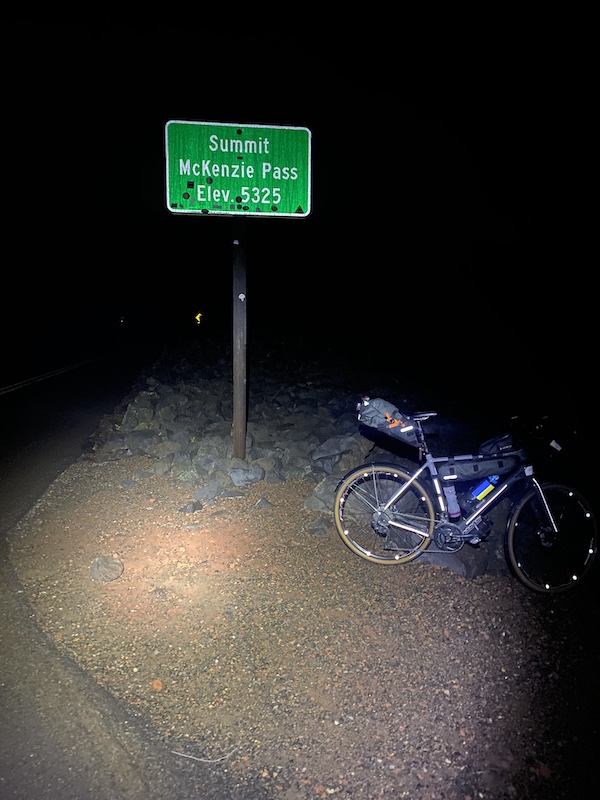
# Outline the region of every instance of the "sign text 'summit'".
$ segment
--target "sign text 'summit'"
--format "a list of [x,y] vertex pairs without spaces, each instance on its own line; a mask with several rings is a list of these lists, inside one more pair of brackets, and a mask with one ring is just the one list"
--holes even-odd
[[229,152],[242,153],[250,153],[269,154],[269,139],[261,137],[257,140],[225,139],[219,138],[215,133],[209,137],[209,149],[213,152],[219,151],[225,153]]

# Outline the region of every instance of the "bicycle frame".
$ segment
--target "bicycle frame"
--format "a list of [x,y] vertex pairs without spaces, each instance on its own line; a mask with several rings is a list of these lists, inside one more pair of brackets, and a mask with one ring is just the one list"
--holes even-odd
[[[547,505],[541,486],[533,476],[535,470],[531,464],[525,464],[520,466],[495,487],[493,491],[475,505],[472,512],[466,517],[452,523],[462,535],[467,536],[474,530],[483,517],[501,498],[514,485],[525,480],[531,479],[539,494],[552,526],[557,528]],[[436,464],[448,461],[447,457],[433,457],[428,451],[424,457],[424,462],[412,475],[409,480],[390,497],[382,510],[386,510],[398,500],[419,477],[426,475],[434,487],[439,510],[441,524],[450,522],[447,507]],[[430,538],[430,534],[401,522],[390,520],[389,524],[394,527],[414,533],[424,538]]]

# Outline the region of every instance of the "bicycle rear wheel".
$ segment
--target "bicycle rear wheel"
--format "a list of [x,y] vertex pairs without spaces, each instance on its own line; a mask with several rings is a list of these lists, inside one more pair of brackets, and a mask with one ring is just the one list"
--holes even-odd
[[[386,509],[386,504],[393,495],[411,480],[410,474],[392,465],[372,464],[359,467],[347,474],[337,486],[334,503],[334,512],[336,529],[344,544],[363,559],[380,564],[402,564],[413,560],[430,545],[435,520],[433,502],[427,491],[416,481],[412,482],[400,496]],[[401,523],[413,530],[400,527]]]
[[557,528],[555,532],[537,490],[533,488],[525,494],[515,507],[508,524],[505,539],[505,549],[508,562],[516,577],[529,588],[542,593],[557,593],[572,590],[588,576],[596,557],[598,541],[597,523],[589,502],[577,491],[559,484],[542,484],[543,493]]

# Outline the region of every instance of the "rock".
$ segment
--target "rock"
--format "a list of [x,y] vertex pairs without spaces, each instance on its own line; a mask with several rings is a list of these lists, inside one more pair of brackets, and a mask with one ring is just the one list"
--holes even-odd
[[311,522],[305,527],[305,531],[311,534],[322,535],[326,533],[331,530],[333,522],[330,517],[319,517]]
[[114,581],[122,576],[124,569],[124,565],[121,559],[115,557],[105,556],[99,556],[94,559],[90,568],[90,574],[93,579],[105,582]]
[[248,486],[253,483],[263,480],[266,474],[264,468],[257,466],[251,466],[247,468],[236,468],[231,470],[230,474],[233,484],[238,487]]
[[192,514],[200,510],[202,510],[203,506],[201,502],[196,500],[190,502],[185,506],[179,509],[178,508],[179,513]]

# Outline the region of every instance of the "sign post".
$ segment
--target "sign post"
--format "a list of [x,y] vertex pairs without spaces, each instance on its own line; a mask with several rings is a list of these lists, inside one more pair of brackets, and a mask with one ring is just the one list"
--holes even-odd
[[233,221],[233,353],[233,456],[241,459],[245,458],[247,422],[247,372],[246,368],[247,328],[246,297],[246,272],[245,253],[243,241],[244,220],[238,218]]
[[165,134],[167,208],[172,214],[233,217],[233,456],[245,459],[247,413],[246,358],[247,326],[246,268],[243,234],[245,217],[306,218],[311,211],[311,131],[302,127],[253,125],[173,120],[166,123]]

